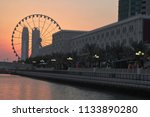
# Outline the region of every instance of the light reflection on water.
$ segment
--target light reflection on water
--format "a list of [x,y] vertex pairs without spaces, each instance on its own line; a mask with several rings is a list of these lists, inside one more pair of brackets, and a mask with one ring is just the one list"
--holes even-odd
[[81,100],[95,100],[110,99],[108,100],[117,99],[136,99],[135,97],[131,97],[117,94],[99,91],[86,89],[82,87],[74,87],[67,85],[53,83],[39,80],[31,79],[26,77],[11,75],[0,74],[0,99],[3,100],[3,99],[8,100],[38,100],[49,100],[53,99],[66,100],[74,100],[72,99]]
[[47,83],[42,81],[34,80],[27,78],[19,76],[11,75],[4,75],[0,74],[0,99],[13,99],[11,100],[18,99],[51,99],[51,92],[50,88],[51,90],[49,83]]

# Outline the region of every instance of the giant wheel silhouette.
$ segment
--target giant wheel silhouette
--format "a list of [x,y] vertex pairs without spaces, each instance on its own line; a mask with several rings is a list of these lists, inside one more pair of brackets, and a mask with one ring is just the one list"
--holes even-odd
[[61,30],[61,28],[57,22],[50,17],[45,15],[39,14],[32,14],[34,15],[30,15],[24,18],[20,21],[18,23],[15,27],[13,31],[12,36],[11,42],[13,51],[15,55],[18,59],[19,60],[20,60],[21,54],[22,35],[22,31],[24,27],[27,27],[29,31],[29,47],[28,52],[30,57],[31,54],[32,42],[32,31],[34,28],[38,28],[40,30],[40,34],[42,41],[41,43],[42,47],[49,45],[52,43],[52,35],[57,32]]

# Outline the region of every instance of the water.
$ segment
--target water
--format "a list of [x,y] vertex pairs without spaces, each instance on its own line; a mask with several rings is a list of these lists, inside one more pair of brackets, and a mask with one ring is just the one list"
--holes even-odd
[[102,100],[107,99],[111,100],[122,99],[140,99],[139,97],[126,95],[127,94],[121,94],[109,91],[102,91],[76,86],[67,85],[58,83],[53,83],[45,81],[37,80],[25,77],[13,75],[4,74],[0,74],[0,99],[3,100],[45,100],[87,100]]

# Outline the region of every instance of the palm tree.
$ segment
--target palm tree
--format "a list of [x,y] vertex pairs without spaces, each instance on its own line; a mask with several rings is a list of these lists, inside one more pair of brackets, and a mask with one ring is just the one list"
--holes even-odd
[[110,50],[111,58],[114,60],[120,60],[130,56],[130,48],[126,46],[124,42],[118,43],[120,42],[114,42],[116,43],[112,43],[110,48],[111,52]]
[[145,44],[142,40],[138,42],[136,41],[131,41],[130,44],[131,42],[131,47],[133,54],[134,54],[139,51],[146,52],[148,48],[146,44]]
[[92,67],[93,57],[94,55],[98,53],[99,49],[99,47],[95,44],[86,44],[83,48],[81,52],[83,56],[84,54],[86,58],[85,62],[86,60],[87,62],[88,64],[89,62],[89,67]]

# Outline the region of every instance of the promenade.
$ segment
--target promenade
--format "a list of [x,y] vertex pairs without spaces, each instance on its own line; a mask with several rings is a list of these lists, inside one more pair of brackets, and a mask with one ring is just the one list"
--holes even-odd
[[38,79],[51,81],[52,80],[59,81],[63,81],[76,82],[86,84],[86,83],[90,84],[94,84],[104,86],[109,86],[121,88],[134,89],[141,89],[146,91],[150,91],[150,71],[148,70],[137,70],[119,69],[100,69],[96,68],[90,69],[80,69],[70,68],[67,70],[63,71],[48,69],[44,69],[26,70],[16,70],[16,71],[12,73],[14,74],[26,76],[33,78],[38,78]]

